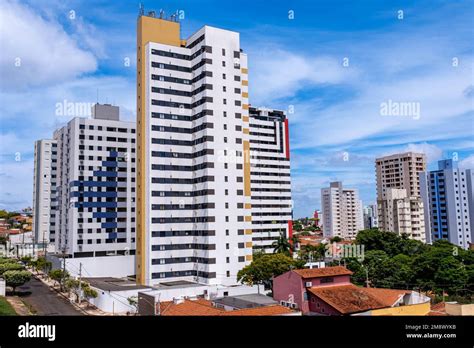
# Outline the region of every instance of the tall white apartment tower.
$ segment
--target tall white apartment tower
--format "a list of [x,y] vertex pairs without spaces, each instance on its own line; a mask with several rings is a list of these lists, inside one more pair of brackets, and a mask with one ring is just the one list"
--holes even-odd
[[438,170],[424,172],[420,173],[421,194],[424,202],[425,222],[427,233],[426,235],[428,243],[441,239],[445,239],[458,246],[467,249],[469,245],[474,243],[474,238],[472,232],[472,228],[474,224],[472,181],[472,171],[469,169],[461,169],[457,167],[457,162],[450,160],[442,160],[438,162]]
[[35,142],[34,159],[33,199],[33,220],[32,227],[34,238],[37,243],[55,243],[55,214],[56,192],[57,164],[57,145],[55,140],[47,139],[43,139]]
[[292,212],[291,189],[290,162],[289,137],[288,120],[283,111],[250,107],[250,162],[252,222],[252,237],[254,250],[262,250],[266,252],[273,252],[272,243],[282,234],[290,239],[292,235]]
[[148,284],[186,280],[209,284],[231,285],[237,283],[237,272],[252,260],[252,228],[250,156],[244,154],[250,150],[247,55],[241,51],[239,33],[205,26],[185,40],[180,38],[180,23],[156,17],[153,12],[138,17],[137,40],[137,271],[137,283]]
[[[135,123],[120,121],[118,107],[95,104],[92,118],[74,118],[63,127],[55,131],[54,138],[57,143],[58,158],[57,181],[56,250],[73,258],[100,257],[135,254]],[[93,269],[85,270],[93,274]]]
[[357,189],[348,189],[342,187],[342,182],[331,182],[330,187],[321,189],[321,202],[323,214],[323,236],[330,238],[337,236],[346,239],[351,239],[355,238],[358,232],[363,229],[362,208]]
[[[398,230],[393,230],[394,226],[393,221],[396,219],[391,208],[396,203],[386,201],[396,199],[401,204],[400,198],[404,201],[409,200],[414,200],[409,205],[413,210],[410,214],[416,221],[419,214],[424,222],[423,203],[421,199],[421,195],[419,177],[419,173],[426,170],[426,157],[423,153],[407,152],[383,157],[375,159],[377,188],[377,207],[379,219],[378,223],[381,230],[389,231],[397,233],[407,233],[408,229]],[[425,241],[425,235],[424,224],[415,223],[408,234],[413,238],[423,241]],[[405,190],[405,193],[395,192],[391,189],[400,190]],[[417,211],[421,208],[421,211]]]

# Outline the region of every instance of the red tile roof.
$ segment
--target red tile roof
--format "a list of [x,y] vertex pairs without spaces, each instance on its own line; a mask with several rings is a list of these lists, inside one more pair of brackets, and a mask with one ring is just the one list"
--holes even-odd
[[327,277],[343,275],[351,275],[354,273],[342,266],[335,266],[333,267],[316,268],[310,269],[298,269],[292,271],[299,275],[303,278],[308,278]]
[[220,315],[229,316],[269,316],[286,315],[291,314],[296,312],[286,307],[279,305],[271,305],[267,306],[252,308],[227,311]]
[[242,309],[227,311],[213,306],[212,302],[204,299],[199,298],[195,300],[184,299],[181,303],[174,303],[173,301],[161,302],[160,305],[160,315],[165,316],[268,316],[283,315],[295,313],[294,311],[286,307],[279,305],[266,306],[254,308]]
[[445,316],[449,315],[446,312],[445,306],[445,302],[439,302],[441,303],[433,304],[431,305],[431,309],[429,313],[426,315],[431,316]]
[[363,288],[350,284],[345,285],[322,287],[313,287],[309,289],[310,292],[338,311],[342,314],[349,314],[367,311],[370,310],[391,307],[397,301],[399,297],[411,291],[403,290],[364,288]]

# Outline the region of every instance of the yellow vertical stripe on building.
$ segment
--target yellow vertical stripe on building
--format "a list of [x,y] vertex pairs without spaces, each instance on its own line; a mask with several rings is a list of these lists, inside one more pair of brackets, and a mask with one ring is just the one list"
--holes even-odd
[[146,109],[146,99],[145,101],[147,83],[146,78],[146,46],[149,42],[153,42],[176,46],[180,46],[184,43],[180,38],[180,23],[144,16],[140,16],[137,25],[137,143],[137,177],[136,228],[136,282],[143,285],[147,284],[146,245],[146,239],[148,231],[146,231],[146,221],[150,218],[146,215],[147,209],[146,204],[147,184],[146,169],[148,164],[146,163],[147,153],[146,134],[148,115],[145,113]]

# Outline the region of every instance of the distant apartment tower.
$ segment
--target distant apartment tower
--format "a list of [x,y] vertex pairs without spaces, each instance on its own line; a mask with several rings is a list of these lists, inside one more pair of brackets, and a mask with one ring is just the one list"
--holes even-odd
[[101,257],[115,255],[127,255],[135,253],[135,123],[119,121],[119,107],[97,104],[93,106],[92,118],[74,118],[63,127],[55,131],[54,138],[57,143],[58,158],[57,181],[56,246],[57,251],[73,258],[88,257]]
[[[376,167],[378,218],[379,229],[392,232],[401,233],[401,230],[393,230],[394,226],[399,226],[393,222],[397,219],[391,207],[395,206],[395,202],[387,202],[387,200],[398,199],[403,199],[404,201],[412,199],[413,201],[409,206],[414,210],[408,214],[416,219],[416,215],[421,215],[424,221],[423,212],[416,211],[422,205],[419,180],[419,173],[426,170],[426,156],[421,153],[408,152],[382,157],[375,160]],[[413,231],[409,233],[411,237],[425,241],[424,235],[425,231],[418,231],[419,225],[416,223]],[[398,192],[394,192],[390,189],[405,190],[405,194]],[[404,227],[403,231],[407,231]]]
[[[252,235],[253,249],[268,252],[273,252],[272,243],[282,234],[287,237],[292,237],[292,212],[291,189],[290,160],[288,119],[283,111],[250,107],[249,111],[250,145],[250,167],[245,167],[250,173],[252,228]],[[248,150],[244,148],[244,154]]]
[[378,226],[378,214],[377,205],[373,204],[374,205],[368,205],[363,208],[363,213],[364,229],[368,229],[377,228]]
[[40,243],[55,243],[55,216],[57,165],[57,145],[55,140],[47,139],[43,139],[35,141],[34,160],[33,199],[33,219],[32,228],[35,242]]
[[424,216],[423,211],[423,202],[421,197],[408,197],[406,189],[390,189],[392,188],[386,190],[386,198],[382,200],[378,207],[383,213],[378,215],[384,222],[384,228],[381,230],[394,232],[400,235],[405,234],[414,239],[424,242],[426,241]]
[[425,222],[427,233],[426,239],[428,243],[441,239],[445,239],[456,245],[466,249],[474,242],[472,231],[472,227],[474,223],[474,219],[472,203],[473,196],[472,183],[473,174],[471,169],[459,169],[456,162],[450,159],[448,160],[442,160],[438,162],[438,170],[424,172],[420,173],[421,194],[424,202]]
[[337,236],[346,239],[351,239],[355,238],[358,232],[363,229],[362,212],[361,203],[357,189],[342,188],[342,182],[331,182],[330,187],[321,189],[321,201],[323,217],[323,236],[330,238]]
[[154,284],[164,282],[185,280],[211,284],[231,285],[237,283],[237,272],[252,261],[252,228],[251,165],[249,156],[243,156],[250,148],[247,55],[241,51],[239,33],[205,26],[183,41],[180,36],[180,22],[155,17],[154,11],[138,17],[137,48],[137,270],[137,282],[141,284]]

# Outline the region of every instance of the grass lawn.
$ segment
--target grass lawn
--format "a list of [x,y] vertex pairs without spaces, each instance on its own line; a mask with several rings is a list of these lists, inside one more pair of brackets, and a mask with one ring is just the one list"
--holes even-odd
[[6,299],[5,297],[0,296],[0,315],[5,316],[9,316],[18,315],[10,304]]

